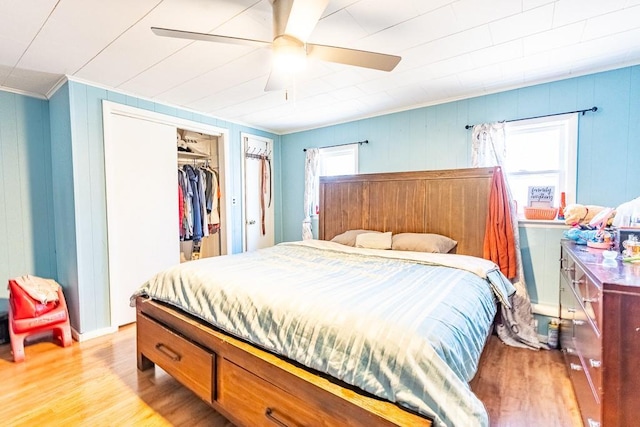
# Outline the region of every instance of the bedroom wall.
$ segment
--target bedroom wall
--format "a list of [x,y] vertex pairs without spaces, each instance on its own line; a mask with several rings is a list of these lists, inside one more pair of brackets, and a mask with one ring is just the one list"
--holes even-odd
[[[452,102],[286,135],[282,136],[282,182],[287,182],[288,191],[283,196],[282,224],[284,241],[300,240],[302,213],[304,148],[346,143],[368,139],[370,144],[361,146],[359,156],[360,173],[366,173],[429,169],[463,168],[471,166],[470,130],[463,128],[467,124],[505,120],[597,107],[599,111],[579,116],[577,203],[615,206],[640,195],[640,180],[638,176],[638,164],[640,160],[640,65],[545,84]],[[522,248],[525,255],[525,273],[533,302],[552,309],[558,305],[558,288],[557,262],[559,255],[558,241],[563,228],[521,224]]]
[[51,178],[51,155],[49,121],[49,107],[47,101],[9,92],[0,91],[0,300],[9,297],[6,285],[9,278],[29,273],[46,277],[56,277],[55,243]]

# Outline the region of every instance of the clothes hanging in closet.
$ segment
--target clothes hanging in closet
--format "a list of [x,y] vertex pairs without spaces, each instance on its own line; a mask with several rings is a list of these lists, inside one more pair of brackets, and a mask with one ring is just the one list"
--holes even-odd
[[180,198],[180,193],[178,202],[184,207],[179,209],[179,213],[182,212],[180,219],[180,240],[192,240],[198,243],[202,238],[219,231],[220,219],[218,210],[220,194],[219,182],[217,172],[207,166],[197,167],[190,165],[184,165],[182,169],[178,170],[179,187],[182,193],[182,202]]

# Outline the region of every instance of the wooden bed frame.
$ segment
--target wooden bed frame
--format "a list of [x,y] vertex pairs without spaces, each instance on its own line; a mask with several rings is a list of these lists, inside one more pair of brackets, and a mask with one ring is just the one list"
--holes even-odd
[[[343,383],[262,350],[224,333],[170,305],[144,298],[137,298],[137,364],[141,371],[157,364],[237,425],[269,425],[282,426],[305,425],[368,426],[431,426],[431,421],[394,404],[369,395]],[[488,168],[373,174],[322,178],[320,185],[320,239],[328,240],[349,229],[364,229],[395,232],[428,232],[446,235],[458,241],[457,253],[481,256],[484,237],[493,169]]]

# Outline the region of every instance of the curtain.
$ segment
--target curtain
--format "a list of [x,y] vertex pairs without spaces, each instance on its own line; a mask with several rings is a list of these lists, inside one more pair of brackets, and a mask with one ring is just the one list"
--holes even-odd
[[502,170],[506,156],[505,123],[488,123],[474,126],[472,134],[472,157],[473,167],[496,167],[493,180],[489,205],[490,209],[484,248],[484,257],[495,262],[514,285],[516,292],[511,298],[512,310],[502,306],[501,317],[496,326],[497,333],[505,343],[518,347],[541,348],[542,346],[538,339],[524,276],[520,246],[516,207]]
[[308,240],[313,238],[312,230],[311,217],[314,213],[313,205],[318,181],[318,178],[319,148],[306,148],[305,169],[304,196],[304,219],[302,223],[302,240]]

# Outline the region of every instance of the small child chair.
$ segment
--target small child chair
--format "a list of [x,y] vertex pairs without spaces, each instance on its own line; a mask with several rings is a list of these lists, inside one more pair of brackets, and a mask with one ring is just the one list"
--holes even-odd
[[24,348],[24,342],[25,338],[31,335],[48,331],[53,330],[54,337],[60,341],[63,347],[67,347],[71,345],[72,341],[69,318],[65,299],[62,291],[62,287],[58,286],[58,291],[59,304],[51,310],[39,316],[27,318],[15,319],[12,312],[12,305],[10,302],[8,311],[9,321],[9,332],[14,362],[18,363],[24,361],[25,357]]

